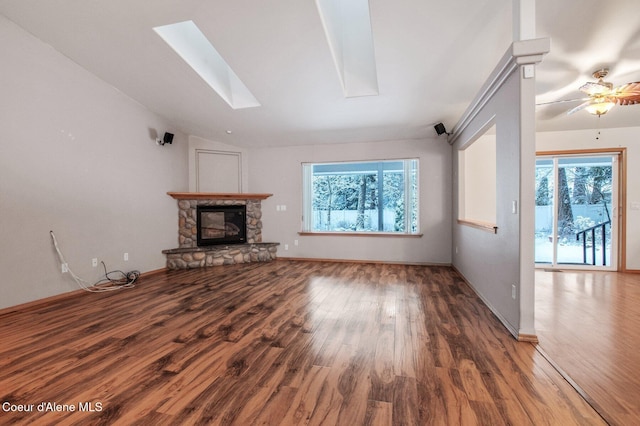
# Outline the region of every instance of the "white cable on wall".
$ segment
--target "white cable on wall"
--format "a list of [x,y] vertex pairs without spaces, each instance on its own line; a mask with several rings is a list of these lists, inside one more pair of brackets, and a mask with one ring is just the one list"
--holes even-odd
[[[76,275],[69,267],[59,247],[57,240],[52,230],[50,234],[59,259],[62,265],[66,264],[68,272],[73,279],[79,286],[82,289],[89,292],[102,292],[111,291],[134,287],[134,283],[141,274],[137,271],[132,271],[125,274],[124,272],[120,271],[107,272],[104,262],[102,262],[105,272],[104,278],[95,283],[92,284]],[[114,279],[108,276],[113,273],[118,273],[122,275],[122,278]]]

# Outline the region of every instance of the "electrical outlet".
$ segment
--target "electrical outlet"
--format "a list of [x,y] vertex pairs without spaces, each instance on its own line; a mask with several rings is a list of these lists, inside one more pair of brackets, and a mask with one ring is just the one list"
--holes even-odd
[[128,261],[129,259],[129,255],[128,253],[124,253],[124,257],[123,255],[124,261]]
[[289,248],[288,244],[285,244],[284,246],[284,250],[287,251],[288,251],[288,247]]
[[299,245],[299,241],[297,240],[298,239],[294,240],[294,246],[298,246]]
[[516,286],[514,283],[512,286],[511,295],[512,299],[516,300],[516,295],[517,289],[516,291]]
[[68,265],[67,263],[62,263],[61,266],[61,272],[63,273],[67,273],[69,272]]
[[93,258],[92,261],[92,265],[93,267],[97,267],[98,265],[98,260],[97,258]]

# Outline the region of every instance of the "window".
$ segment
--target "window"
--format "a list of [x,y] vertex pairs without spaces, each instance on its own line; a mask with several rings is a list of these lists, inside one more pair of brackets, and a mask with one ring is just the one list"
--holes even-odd
[[415,234],[419,233],[418,216],[418,159],[405,159],[400,160],[335,163],[303,163],[303,205],[303,232],[378,232],[402,234]]

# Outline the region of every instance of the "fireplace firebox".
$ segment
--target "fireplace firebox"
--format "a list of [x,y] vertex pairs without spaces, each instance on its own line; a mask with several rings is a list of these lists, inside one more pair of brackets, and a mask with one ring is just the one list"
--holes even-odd
[[197,246],[206,246],[224,244],[242,244],[246,243],[246,205],[214,206],[197,205]]

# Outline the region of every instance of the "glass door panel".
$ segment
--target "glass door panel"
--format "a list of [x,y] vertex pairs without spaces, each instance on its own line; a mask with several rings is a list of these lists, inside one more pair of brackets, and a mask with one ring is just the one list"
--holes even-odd
[[616,156],[611,155],[589,156],[578,156],[546,157],[537,159],[536,176],[536,236],[535,259],[537,263],[559,266],[596,267],[603,269],[616,269],[610,265],[615,265],[616,229],[615,207],[617,198],[615,177],[617,173]]
[[558,163],[558,243],[557,263],[606,266],[611,257],[611,207],[613,187],[612,182],[612,157],[587,157],[585,158],[559,158]]
[[555,247],[554,242],[554,221],[555,216],[554,212],[555,172],[553,159],[538,159],[536,162],[536,198],[535,203],[536,207],[535,212],[535,262],[552,264],[555,257],[554,253]]

